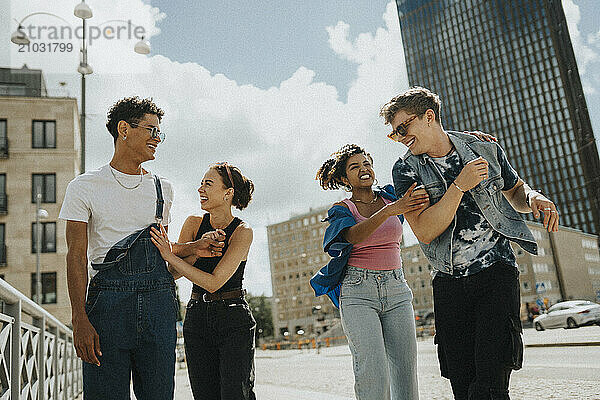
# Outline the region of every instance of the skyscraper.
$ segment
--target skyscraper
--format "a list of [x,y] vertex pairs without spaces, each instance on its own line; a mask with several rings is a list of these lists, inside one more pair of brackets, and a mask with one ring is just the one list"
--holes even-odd
[[479,129],[496,135],[505,149],[513,166],[534,189],[539,189],[555,202],[561,214],[561,224],[595,234],[600,232],[600,162],[566,21],[560,0],[396,0],[410,85],[425,86],[438,93],[442,100],[442,123],[448,130]]

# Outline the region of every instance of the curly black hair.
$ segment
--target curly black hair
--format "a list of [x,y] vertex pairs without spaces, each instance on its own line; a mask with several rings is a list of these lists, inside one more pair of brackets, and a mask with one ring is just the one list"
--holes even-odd
[[124,121],[133,123],[137,123],[143,118],[145,114],[152,114],[157,116],[160,122],[165,112],[154,103],[152,98],[141,99],[141,98],[137,96],[130,97],[124,98],[116,102],[108,111],[106,127],[116,143],[118,136],[118,132],[117,128],[120,121]]
[[[232,201],[232,205],[237,209],[241,210],[247,207],[252,198],[252,195],[254,191],[254,185],[252,181],[243,175],[238,167],[225,163],[219,163],[210,166],[215,169],[219,174],[226,188],[234,188],[234,195]],[[229,174],[231,174],[232,182]]]
[[358,154],[362,154],[369,158],[372,164],[372,158],[370,154],[366,152],[363,148],[355,144],[346,144],[339,150],[331,155],[331,158],[325,161],[318,171],[315,179],[319,180],[321,187],[326,190],[336,190],[342,187],[350,188],[350,186],[344,183],[341,179],[347,177],[345,172],[347,160],[354,155]]

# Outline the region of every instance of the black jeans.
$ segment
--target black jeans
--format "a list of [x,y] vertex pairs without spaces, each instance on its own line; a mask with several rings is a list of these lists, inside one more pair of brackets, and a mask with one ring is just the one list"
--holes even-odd
[[436,333],[435,341],[438,346],[438,356],[442,375],[450,380],[456,400],[467,400],[509,399],[508,389],[511,370],[522,368],[523,346],[521,334],[520,309],[519,272],[515,267],[502,263],[497,263],[476,274],[458,279],[441,274],[437,274],[433,281],[434,305]]
[[189,378],[193,394],[195,400],[255,400],[254,385],[254,339],[256,323],[245,300],[241,299],[224,300],[206,303],[201,300],[192,300],[188,302],[183,330]]

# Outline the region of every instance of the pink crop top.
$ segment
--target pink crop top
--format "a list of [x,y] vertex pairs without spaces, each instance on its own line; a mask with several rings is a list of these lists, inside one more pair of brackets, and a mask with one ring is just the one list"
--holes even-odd
[[[400,245],[403,229],[402,224],[397,216],[390,217],[371,234],[367,239],[360,243],[355,244],[352,249],[348,261],[348,265],[356,267],[365,268],[373,270],[388,270],[402,268]],[[368,219],[359,214],[355,204],[348,198],[342,201],[347,205],[357,222],[358,223]],[[383,199],[387,205],[390,201]]]

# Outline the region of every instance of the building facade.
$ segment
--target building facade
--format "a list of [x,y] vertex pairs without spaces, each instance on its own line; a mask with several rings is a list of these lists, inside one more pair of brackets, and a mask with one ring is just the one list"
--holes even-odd
[[556,0],[396,0],[398,10],[409,81],[411,85],[424,86],[438,93],[442,100],[441,120],[445,128],[457,130],[480,129],[498,137],[512,164],[526,182],[547,194],[557,205],[561,213],[561,224],[597,235],[600,231],[600,161],[561,2]]
[[[600,260],[597,237],[571,228],[559,227],[559,232],[549,234],[540,223],[526,222],[538,245],[538,255],[534,256],[522,250],[519,246],[512,243],[520,273],[519,277],[522,306],[524,310],[526,303],[534,304],[539,301],[546,304],[552,304],[565,300],[581,299],[600,302]],[[430,275],[432,270],[419,244],[402,248],[402,255],[405,277],[413,292],[413,304],[416,316],[427,317],[433,310],[433,295]]]
[[307,337],[324,333],[339,320],[339,312],[326,296],[316,297],[312,288],[309,283],[309,279],[323,266],[327,264],[330,257],[323,252],[322,245],[323,235],[327,225],[320,221],[327,217],[327,208],[319,208],[304,214],[295,216],[286,221],[270,225],[267,228],[273,298],[272,308],[274,331],[275,337]]
[[[298,338],[322,333],[339,324],[339,313],[326,296],[315,297],[308,280],[330,259],[322,250],[322,240],[327,224],[320,222],[326,215],[326,207],[293,217],[286,221],[267,226],[273,296],[272,309],[275,337]],[[600,302],[600,256],[597,236],[569,228],[559,226],[559,232],[549,233],[538,222],[526,222],[538,245],[539,254],[535,256],[524,251],[518,245],[512,244],[520,272],[520,285],[523,319],[527,318],[526,305],[538,303],[548,305],[564,300],[582,299]],[[402,247],[402,256],[404,276],[413,293],[413,305],[416,317],[432,323],[433,311],[432,268],[418,244]]]
[[76,99],[48,97],[45,91],[44,77],[40,70],[1,68],[0,73],[0,276],[18,290],[35,300],[37,239],[35,222],[37,209],[36,200],[37,192],[41,193],[41,208],[47,211],[47,217],[41,220],[41,249],[40,264],[42,287],[42,306],[66,324],[71,325],[71,311],[67,288],[65,222],[57,219],[67,185],[79,172],[79,118]]

